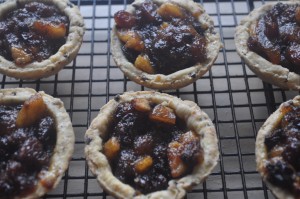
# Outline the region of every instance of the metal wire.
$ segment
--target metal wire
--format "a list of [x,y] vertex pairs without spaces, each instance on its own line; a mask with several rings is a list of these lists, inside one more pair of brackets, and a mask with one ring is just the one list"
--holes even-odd
[[[216,30],[220,33],[224,47],[220,52],[219,57],[211,70],[203,77],[191,85],[181,89],[168,91],[167,93],[186,99],[194,101],[209,115],[215,124],[219,140],[220,158],[218,166],[203,184],[196,187],[188,193],[187,198],[203,198],[207,199],[218,198],[273,198],[256,171],[254,150],[257,131],[265,120],[278,106],[282,102],[292,98],[299,93],[290,91],[285,91],[263,82],[252,73],[236,54],[233,40],[234,30],[240,20],[256,7],[262,5],[266,1],[242,0],[211,0],[207,1],[196,0],[203,5],[214,20]],[[110,198],[98,185],[95,179],[88,169],[83,152],[84,146],[84,133],[102,106],[115,95],[131,90],[149,90],[127,79],[120,71],[112,60],[110,49],[110,33],[113,22],[112,18],[115,11],[126,8],[133,0],[72,0],[73,3],[79,6],[84,17],[86,25],[86,32],[82,47],[76,59],[56,75],[51,77],[35,81],[23,81],[0,75],[1,80],[1,88],[22,87],[29,87],[44,91],[63,100],[72,120],[76,136],[75,151],[68,170],[58,187],[43,198]]]

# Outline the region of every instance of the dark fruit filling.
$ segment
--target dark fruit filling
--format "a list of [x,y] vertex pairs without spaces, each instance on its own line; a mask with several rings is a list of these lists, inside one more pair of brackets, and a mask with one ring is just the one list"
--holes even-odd
[[24,5],[18,4],[18,8],[5,14],[0,21],[0,55],[11,61],[14,61],[16,65],[23,66],[35,61],[41,62],[57,52],[60,47],[66,42],[66,37],[68,33],[69,20],[54,6],[36,2],[32,2]]
[[170,180],[175,178],[179,178],[192,172],[195,165],[203,162],[203,155],[199,137],[191,131],[187,131],[186,127],[183,122],[175,114],[173,110],[163,105],[152,103],[145,99],[137,98],[130,102],[118,104],[114,119],[111,125],[111,132],[105,142],[104,147],[104,153],[110,162],[113,173],[122,182],[130,185],[138,191],[145,194],[152,192],[166,189]]
[[[56,136],[55,121],[45,110],[43,106],[40,106],[40,99],[35,99],[33,103],[32,102],[22,105],[0,105],[0,198],[13,198],[17,196],[25,196],[33,192],[37,183],[39,177],[38,174],[43,170],[48,170],[50,161],[56,142]],[[36,112],[39,117],[42,112],[42,116],[37,119],[32,117],[28,120],[27,112]],[[42,110],[41,112],[35,110],[35,108]]]
[[207,42],[204,33],[208,28],[195,19],[201,14],[198,13],[194,16],[187,10],[173,3],[165,3],[161,5],[155,4],[151,1],[146,1],[139,6],[135,6],[135,13],[132,14],[123,10],[116,13],[114,17],[117,27],[118,38],[123,42],[122,50],[127,59],[135,65],[135,67],[150,74],[163,74],[167,75],[196,64],[205,62],[206,58],[206,44]]
[[269,136],[265,138],[265,143],[268,153],[268,162],[266,167],[266,171],[268,175],[268,180],[273,184],[291,192],[298,197],[300,196],[300,118],[300,107],[291,107],[287,108],[287,112],[284,116],[278,128],[272,132]]
[[300,74],[300,43],[299,39],[300,35],[300,5],[289,5],[281,3],[277,3],[273,8],[265,13],[256,23],[252,33],[248,40],[248,46],[250,50],[255,52],[269,61],[274,64],[281,65],[286,68],[295,73]]

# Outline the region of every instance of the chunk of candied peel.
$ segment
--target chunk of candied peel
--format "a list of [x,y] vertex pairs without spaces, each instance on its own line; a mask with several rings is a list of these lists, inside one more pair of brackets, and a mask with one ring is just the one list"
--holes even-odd
[[25,101],[22,107],[17,116],[16,123],[17,127],[23,128],[21,127],[27,127],[32,125],[38,121],[44,116],[47,111],[47,108],[45,103],[41,94],[37,93],[29,98],[29,99]]
[[56,39],[63,38],[66,34],[67,31],[66,28],[65,24],[62,23],[57,25],[52,23],[48,23],[40,21],[35,21],[32,28],[37,32],[46,36],[49,38]]
[[144,112],[148,112],[152,109],[151,108],[150,104],[148,100],[144,98],[136,98],[131,101],[131,102],[134,108],[138,111]]
[[150,74],[154,74],[155,72],[153,68],[147,55],[139,55],[136,59],[134,64],[136,68],[137,68],[145,72]]
[[125,43],[125,47],[129,48],[130,49],[137,50],[135,51],[141,52],[144,48],[145,47],[143,42],[140,37],[137,33],[131,30],[118,30],[117,33],[118,37],[121,41]]
[[174,141],[170,143],[168,147],[168,160],[171,171],[171,174],[173,178],[176,178],[180,177],[185,174],[187,170],[187,166],[186,166],[181,158],[182,144],[176,141]]
[[21,66],[24,65],[28,64],[28,63],[32,62],[32,56],[31,58],[30,54],[26,53],[24,49],[16,47],[12,47],[11,49],[11,53],[12,57],[16,64],[17,65]]
[[175,125],[176,121],[176,116],[173,110],[161,104],[159,104],[154,107],[149,117],[152,121],[155,121],[164,123],[168,124]]
[[113,137],[109,139],[104,145],[104,153],[109,160],[112,160],[113,159],[119,154],[120,150],[120,145],[119,140],[115,137]]
[[203,154],[201,148],[200,149],[199,138],[191,131],[189,131],[184,134],[181,135],[178,141],[172,141],[168,146],[168,150],[167,155],[172,177],[174,178],[178,178],[186,174],[188,170],[192,168],[191,165],[196,164],[201,164],[203,161]]
[[134,166],[136,172],[141,174],[145,172],[151,168],[153,164],[153,160],[151,156],[147,155],[149,156],[146,156],[136,162]]
[[174,17],[177,18],[183,18],[184,16],[183,12],[181,11],[180,7],[172,3],[168,2],[163,4],[157,9],[157,13],[161,16],[166,19],[170,19]]

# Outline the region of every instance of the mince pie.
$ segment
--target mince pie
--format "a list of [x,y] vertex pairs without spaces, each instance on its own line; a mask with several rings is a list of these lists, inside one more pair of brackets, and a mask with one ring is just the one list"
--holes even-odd
[[293,2],[283,2],[266,4],[250,13],[246,18],[242,20],[240,24],[236,29],[235,40],[237,51],[252,71],[265,81],[285,89],[300,90],[300,44],[299,40],[300,34],[300,4],[295,1]]
[[32,89],[25,88],[18,88],[16,89],[4,89],[0,90],[0,169],[0,198],[24,198],[28,199],[35,198],[39,198],[52,189],[56,187],[68,166],[69,161],[73,152],[74,144],[74,133],[70,119],[61,101],[48,95],[43,92],[37,92]]
[[156,0],[136,0],[126,11],[122,10],[115,13],[114,17],[115,21],[115,25],[112,32],[112,51],[113,57],[116,63],[126,76],[137,83],[153,89],[173,89],[183,87],[195,81],[208,71],[217,57],[221,46],[219,35],[214,30],[214,25],[212,20],[205,12],[201,5],[190,0],[164,0],[160,1]]
[[81,45],[84,32],[84,26],[83,19],[77,7],[66,0],[41,1],[23,0],[21,1],[13,0],[0,4],[0,72],[9,76],[22,79],[37,79],[55,74],[74,59]]
[[294,97],[294,99],[281,104],[278,110],[275,111],[267,120],[258,132],[256,143],[256,156],[257,168],[270,189],[276,197],[281,199],[290,198],[300,198],[300,124],[300,96]]
[[129,92],[116,97],[101,108],[99,115],[95,118],[86,133],[85,138],[86,142],[85,153],[89,167],[93,173],[97,176],[97,180],[104,189],[117,198],[132,198],[136,197],[163,198],[180,198],[184,197],[186,190],[203,181],[211,172],[217,163],[219,154],[218,149],[218,143],[214,127],[211,121],[208,117],[194,102],[188,101],[183,101],[178,98],[169,95],[156,92],[144,91],[139,92]]

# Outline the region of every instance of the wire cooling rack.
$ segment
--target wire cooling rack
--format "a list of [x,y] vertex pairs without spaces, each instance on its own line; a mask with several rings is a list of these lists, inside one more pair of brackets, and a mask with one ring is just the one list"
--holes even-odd
[[[210,117],[214,122],[219,140],[220,154],[220,161],[216,168],[204,183],[196,187],[186,195],[188,199],[197,198],[213,199],[230,198],[251,198],[255,199],[264,198],[274,198],[265,186],[256,170],[255,161],[255,138],[258,130],[267,117],[277,108],[280,103],[294,97],[299,92],[285,91],[271,85],[264,83],[251,72],[236,53],[234,42],[234,31],[239,21],[253,9],[265,3],[265,1],[241,0],[237,1],[231,0],[217,0],[199,1],[214,20],[216,30],[220,33],[224,47],[220,52],[217,60],[211,70],[203,77],[194,83],[184,88],[177,90],[171,90],[166,92],[184,99],[195,101]],[[36,81],[23,81],[0,75],[1,88],[30,87],[37,90],[41,90],[62,100],[72,120],[76,136],[75,151],[68,170],[57,188],[43,198],[112,198],[101,189],[93,176],[89,171],[84,156],[84,134],[89,125],[100,109],[105,103],[116,95],[128,91],[149,90],[127,79],[115,65],[110,52],[110,33],[113,23],[113,14],[132,2],[124,0],[80,0],[71,2],[79,6],[85,20],[86,31],[81,49],[76,59],[56,75]]]

